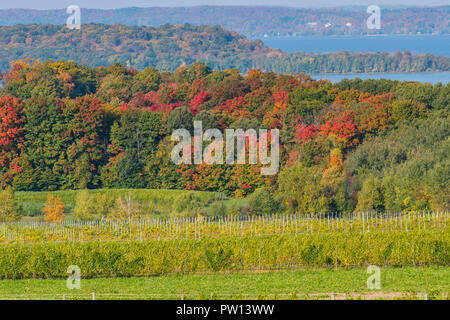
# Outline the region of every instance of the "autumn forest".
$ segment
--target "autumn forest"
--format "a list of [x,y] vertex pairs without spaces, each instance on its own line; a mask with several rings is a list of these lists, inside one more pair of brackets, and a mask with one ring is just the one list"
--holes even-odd
[[[171,72],[149,67],[140,71],[116,63],[106,67],[92,68],[66,61],[43,61],[23,60],[12,63],[9,71],[3,75],[4,87],[0,89],[0,179],[2,187],[11,186],[16,190],[32,191],[109,188],[151,188],[217,191],[240,199],[257,190],[267,190],[275,211],[297,213],[364,210],[420,210],[443,209],[449,205],[448,183],[449,179],[449,124],[450,85],[435,85],[385,80],[345,80],[335,84],[325,80],[315,81],[305,74],[282,75],[256,70],[243,74],[237,69],[214,71],[201,62],[182,66]],[[192,130],[193,120],[202,120],[204,129],[213,128],[276,128],[280,130],[280,173],[274,176],[260,175],[260,165],[174,165],[169,157],[174,144],[170,140],[171,131],[180,127]]]

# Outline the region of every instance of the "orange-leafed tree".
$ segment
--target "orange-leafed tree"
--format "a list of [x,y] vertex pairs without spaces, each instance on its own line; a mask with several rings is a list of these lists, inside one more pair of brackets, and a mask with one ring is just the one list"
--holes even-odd
[[44,209],[43,208],[44,214],[44,219],[46,222],[61,223],[64,218],[64,213],[65,207],[63,203],[60,198],[51,194],[49,195],[48,195],[46,203]]

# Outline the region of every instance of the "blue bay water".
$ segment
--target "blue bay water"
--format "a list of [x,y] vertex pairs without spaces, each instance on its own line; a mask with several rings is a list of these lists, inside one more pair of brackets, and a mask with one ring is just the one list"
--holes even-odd
[[[344,51],[361,52],[384,52],[393,53],[398,50],[403,51],[409,50],[412,54],[423,54],[428,53],[445,56],[450,56],[450,35],[397,35],[375,36],[327,36],[281,37],[271,37],[261,39],[266,45],[273,48],[277,48],[285,52],[313,52],[320,53]],[[327,79],[333,82],[337,82],[345,78],[352,79],[358,77],[362,79],[379,79],[383,78],[402,81],[415,81],[435,84],[439,82],[445,84],[450,82],[450,72],[444,72],[442,73],[406,73],[402,74],[396,73],[364,74],[330,75],[313,75],[313,78],[320,79]]]
[[365,74],[335,74],[313,75],[310,76],[314,79],[325,79],[329,80],[334,83],[342,80],[343,79],[352,79],[359,78],[364,80],[369,79],[386,79],[402,81],[415,81],[423,83],[428,83],[435,84],[439,83],[446,84],[450,82],[450,72],[444,72],[440,73],[387,73]]
[[421,54],[428,53],[445,56],[450,56],[450,34],[445,35],[397,35],[375,36],[325,36],[291,37],[271,37],[261,39],[265,45],[287,52],[315,52],[319,53],[345,51],[364,52],[384,52],[393,53],[398,50],[403,51],[409,50],[412,53]]

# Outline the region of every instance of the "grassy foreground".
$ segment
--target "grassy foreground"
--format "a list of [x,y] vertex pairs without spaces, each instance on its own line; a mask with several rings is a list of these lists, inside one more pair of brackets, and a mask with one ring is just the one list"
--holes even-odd
[[96,299],[253,299],[328,299],[332,298],[339,299],[424,299],[426,293],[428,298],[448,299],[450,288],[450,267],[434,267],[381,268],[381,290],[368,290],[366,283],[369,276],[364,269],[340,270],[325,269],[261,273],[231,274],[189,275],[176,275],[152,277],[81,279],[81,290],[69,290],[66,286],[66,280],[51,280],[39,279],[17,280],[0,280],[0,299],[69,299],[91,299],[94,291]]

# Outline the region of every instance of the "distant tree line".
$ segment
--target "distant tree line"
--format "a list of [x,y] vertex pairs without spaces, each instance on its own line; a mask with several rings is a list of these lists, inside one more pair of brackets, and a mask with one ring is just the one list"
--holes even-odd
[[211,68],[217,70],[236,68],[245,73],[252,69],[259,69],[264,71],[280,73],[294,73],[303,72],[311,74],[336,73],[411,72],[450,71],[450,57],[442,57],[429,54],[421,55],[414,55],[407,51],[393,54],[383,53],[361,53],[343,52],[319,54],[302,52],[289,54],[264,46],[260,40],[253,41],[219,26],[165,25],[156,28],[150,27],[129,27],[122,25],[99,25],[91,24],[83,26],[82,30],[68,30],[66,26],[44,25],[20,25],[9,27],[0,27],[0,72],[7,72],[11,61],[31,58],[43,61],[50,60],[70,60],[93,67],[107,66],[117,62],[139,70],[152,66],[160,70],[174,71],[181,65],[189,65],[197,61],[202,61]]
[[[189,23],[195,25],[213,25],[217,24],[252,38],[262,37],[266,34],[270,36],[335,35],[392,34],[450,34],[448,19],[450,12],[450,6],[414,8],[382,8],[382,28],[378,30],[368,30],[366,22],[369,15],[366,11],[366,7],[346,8],[315,8],[257,7],[233,6],[199,6],[186,8],[179,7],[129,8],[110,10],[88,9],[82,9],[82,23],[122,24],[132,26],[159,26],[167,23],[174,24],[180,24]],[[10,9],[0,11],[0,25],[33,24],[51,24],[64,25],[68,16],[65,10],[46,10]]]

